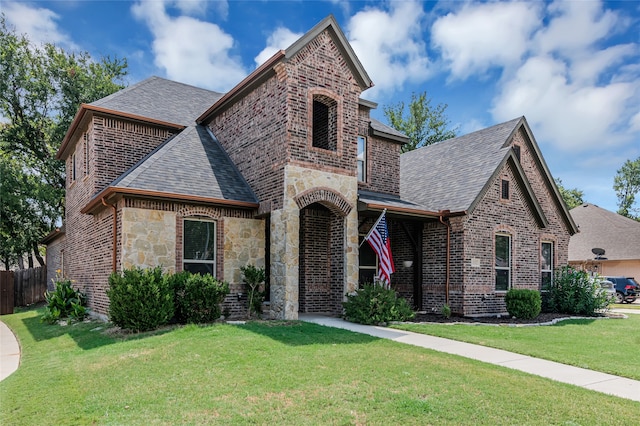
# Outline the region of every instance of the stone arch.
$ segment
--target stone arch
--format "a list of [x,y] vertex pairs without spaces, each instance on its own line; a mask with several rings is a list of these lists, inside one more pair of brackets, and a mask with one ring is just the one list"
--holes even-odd
[[350,213],[353,208],[352,204],[339,193],[331,188],[322,187],[318,188],[314,188],[303,192],[295,197],[294,198],[295,202],[300,210],[314,203],[319,203],[341,217],[345,217]]

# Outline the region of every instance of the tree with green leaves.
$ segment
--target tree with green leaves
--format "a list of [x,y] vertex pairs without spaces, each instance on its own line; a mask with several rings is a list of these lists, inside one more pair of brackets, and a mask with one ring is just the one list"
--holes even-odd
[[435,107],[431,105],[432,100],[427,97],[427,92],[419,94],[413,93],[408,107],[408,111],[405,111],[405,103],[402,101],[395,105],[384,107],[384,113],[390,126],[409,137],[410,142],[403,146],[402,152],[410,151],[423,146],[427,146],[437,142],[449,139],[456,137],[458,128],[449,129],[450,123],[444,112],[449,105],[443,104],[439,104]]
[[560,178],[556,178],[555,182],[558,189],[562,198],[567,206],[569,210],[581,205],[585,203],[583,199],[584,193],[576,188],[568,189],[564,187]]
[[41,265],[45,263],[38,252],[38,241],[55,227],[64,215],[64,200],[65,178],[64,163],[54,159],[62,140],[81,103],[89,103],[122,89],[127,66],[126,60],[103,58],[99,61],[93,60],[88,53],[70,53],[52,44],[37,46],[31,43],[26,36],[17,34],[14,28],[9,28],[3,14],[0,18],[0,116],[3,122],[0,128],[0,203],[0,258],[6,268],[27,253],[35,255]]
[[614,183],[613,188],[616,192],[618,199],[618,204],[619,208],[617,212],[619,214],[636,220],[640,220],[639,208],[634,208],[635,197],[640,191],[640,157],[634,160],[627,160],[619,170],[614,178]]

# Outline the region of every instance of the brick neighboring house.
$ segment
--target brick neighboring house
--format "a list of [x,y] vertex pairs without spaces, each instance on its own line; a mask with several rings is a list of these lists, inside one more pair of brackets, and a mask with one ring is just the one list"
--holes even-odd
[[230,283],[232,292],[224,303],[237,315],[244,309],[236,294],[244,291],[239,268],[249,263],[266,267],[270,284],[270,317],[295,320],[299,313],[319,312],[340,315],[345,295],[374,275],[377,259],[367,244],[358,244],[385,208],[396,270],[391,285],[418,310],[439,309],[448,302],[455,314],[471,316],[505,313],[504,296],[509,287],[539,288],[555,266],[566,262],[569,237],[576,230],[524,117],[426,148],[400,155],[406,136],[369,117],[376,104],[360,97],[373,84],[331,15],[288,48],[277,53],[225,95],[153,77],[79,109],[57,155],[67,163],[67,184],[63,271],[87,293],[90,307],[99,314],[108,312],[107,279],[111,270],[161,265],[168,271],[190,270],[211,273]]
[[[581,269],[597,273],[603,276],[625,276],[640,279],[640,223],[634,220],[591,204],[586,203],[570,210],[570,214],[579,227],[580,232],[571,237],[568,255],[569,264]],[[597,256],[592,251],[595,247],[605,250],[605,255]]]

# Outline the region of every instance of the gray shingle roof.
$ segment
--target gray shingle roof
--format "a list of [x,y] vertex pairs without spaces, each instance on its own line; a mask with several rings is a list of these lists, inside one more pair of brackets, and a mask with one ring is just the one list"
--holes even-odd
[[395,140],[405,143],[409,141],[409,138],[403,133],[377,120],[372,118],[370,124],[373,131],[374,135],[379,135],[389,137]]
[[186,126],[195,124],[195,119],[217,101],[223,94],[154,76],[140,82],[90,104],[104,108],[125,113],[132,114]]
[[427,210],[432,211],[449,210],[453,212],[469,211],[487,183],[509,152],[510,148],[506,143],[524,118],[520,117],[516,119],[462,136],[411,151],[401,155],[400,186],[401,198],[420,204]]
[[404,200],[399,197],[394,195],[369,191],[363,190],[358,190],[358,198],[359,202],[367,204],[373,204],[383,206],[391,209],[396,208],[418,210],[423,210],[423,207],[410,201]]
[[570,214],[579,227],[579,232],[570,237],[568,257],[570,261],[578,261],[594,259],[595,255],[591,252],[591,248],[601,248],[605,250],[605,257],[610,260],[627,260],[640,259],[640,223],[626,217],[591,204],[584,204],[570,210]]
[[222,148],[204,126],[190,126],[179,134],[170,139],[159,147],[111,184],[112,187],[144,190],[189,196],[196,196],[230,201],[257,202],[256,196]]

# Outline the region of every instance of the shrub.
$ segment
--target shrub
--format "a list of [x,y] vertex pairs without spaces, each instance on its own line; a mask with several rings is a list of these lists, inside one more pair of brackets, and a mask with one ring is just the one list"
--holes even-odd
[[170,289],[173,295],[174,305],[174,321],[183,324],[187,323],[187,314],[184,309],[182,301],[185,295],[186,283],[188,279],[192,274],[187,271],[183,271],[173,274],[167,275],[166,277]]
[[266,277],[264,268],[259,268],[253,265],[249,265],[240,268],[244,278],[244,282],[248,285],[248,318],[250,318],[252,313],[254,313],[258,315],[262,313],[262,302],[264,299],[264,293],[260,291],[260,285],[265,282]]
[[163,275],[160,266],[152,269],[144,269],[136,268],[123,270],[122,274],[113,272],[109,278],[109,288],[107,292],[110,301],[109,312],[111,320],[115,325],[137,332],[151,330],[168,323],[173,316],[174,310],[173,292],[169,284],[169,280]]
[[451,317],[452,313],[451,308],[448,304],[444,304],[441,309],[441,313],[444,317],[448,319]]
[[510,289],[505,296],[506,307],[509,314],[514,317],[524,319],[532,319],[537,317],[541,311],[542,302],[540,292],[528,289]]
[[355,294],[347,295],[347,301],[343,303],[345,310],[345,319],[349,321],[364,324],[385,324],[391,321],[404,321],[413,318],[415,314],[405,299],[397,297],[395,291],[379,285],[365,284],[362,288],[358,289]]
[[54,280],[55,290],[45,292],[45,299],[48,304],[42,317],[41,320],[52,324],[61,319],[70,318],[74,320],[81,320],[85,318],[87,314],[86,307],[86,298],[84,294],[78,290],[74,289],[70,280],[59,276]]
[[608,307],[609,301],[606,294],[600,290],[598,280],[592,280],[589,276],[586,271],[577,270],[569,266],[564,266],[556,272],[549,294],[549,308],[554,312],[590,316],[595,316],[598,312]]
[[184,284],[184,292],[176,295],[177,310],[180,314],[179,322],[186,323],[203,323],[215,321],[221,316],[221,309],[220,305],[229,291],[229,285],[225,282],[216,280],[213,276],[209,275],[189,274]]

